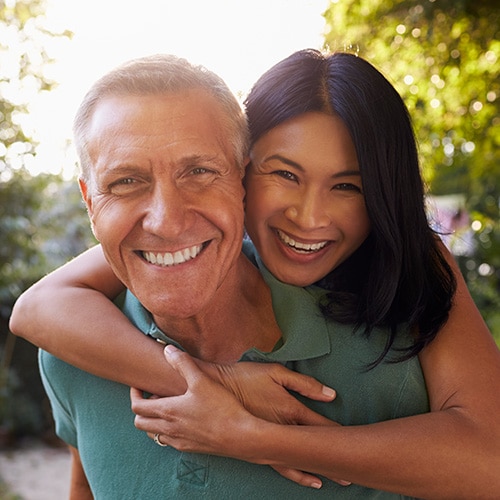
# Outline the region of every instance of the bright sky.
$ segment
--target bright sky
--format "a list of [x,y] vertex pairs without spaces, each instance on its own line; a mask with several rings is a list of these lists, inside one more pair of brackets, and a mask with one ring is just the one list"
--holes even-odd
[[57,30],[69,29],[75,34],[72,41],[58,48],[57,63],[53,69],[53,77],[60,82],[58,88],[32,104],[31,113],[35,137],[40,143],[32,170],[59,173],[69,176],[74,173],[74,152],[63,152],[71,135],[72,118],[83,95],[95,79],[113,67],[130,58],[161,52],[175,53],[197,63],[201,63],[222,76],[236,94],[245,94],[259,75],[275,63],[296,50],[308,47],[320,48],[323,40],[324,22],[322,15],[328,4],[327,0],[145,0],[127,2],[120,0],[48,0],[47,19],[48,27]]

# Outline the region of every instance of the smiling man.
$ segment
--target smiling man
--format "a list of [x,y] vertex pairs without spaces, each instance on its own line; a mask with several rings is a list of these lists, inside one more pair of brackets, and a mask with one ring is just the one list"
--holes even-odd
[[[147,323],[143,331],[165,342],[174,342],[202,360],[222,363],[237,362],[246,350],[253,348],[269,353],[282,336],[273,314],[270,292],[258,270],[241,252],[244,227],[242,178],[247,157],[248,137],[246,121],[237,100],[218,76],[173,56],[154,56],[133,61],[107,74],[92,87],[81,104],[75,120],[75,142],[81,163],[80,185],[95,234],[113,271],[129,291],[123,307],[135,324]],[[229,483],[233,484],[236,460],[222,458],[210,466],[207,457],[182,454],[172,449],[163,449],[134,427],[128,387],[93,376],[41,351],[40,362],[42,376],[53,407],[58,434],[70,445],[75,461],[72,480],[72,499],[91,498],[89,484],[95,498],[178,498],[184,495],[190,498],[207,487],[218,499]],[[238,468],[268,470],[270,480],[279,477],[271,468],[241,463]]]
[[[210,352],[209,359],[216,359],[222,351],[226,361],[237,361],[242,352],[231,353],[224,336],[213,336],[200,343],[200,333],[209,325],[222,331],[230,326],[230,317],[218,314],[214,318],[213,311],[227,308],[235,293],[242,299],[241,310],[246,310],[244,276],[258,272],[241,253],[243,221],[242,151],[235,151],[235,144],[242,141],[234,140],[225,128],[225,114],[217,100],[203,89],[194,88],[156,95],[128,95],[103,97],[95,108],[87,130],[89,158],[92,166],[80,183],[95,233],[116,275],[152,314],[158,327],[165,332],[176,332],[175,339],[197,356]],[[248,336],[246,332],[237,327],[234,335]]]

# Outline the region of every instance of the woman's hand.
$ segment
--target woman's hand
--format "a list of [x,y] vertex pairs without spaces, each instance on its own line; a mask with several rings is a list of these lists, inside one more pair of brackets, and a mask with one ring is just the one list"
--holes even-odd
[[[136,414],[135,425],[138,429],[146,431],[150,437],[158,433],[161,442],[182,451],[228,456],[259,463],[258,457],[249,456],[248,446],[253,427],[262,425],[262,421],[247,410],[233,394],[201,371],[191,357],[172,346],[166,346],[165,357],[174,369],[186,380],[187,390],[183,395],[164,398],[144,399],[140,390],[131,389],[132,410]],[[275,393],[287,392],[287,396],[280,396],[289,408],[297,408],[287,398],[293,398],[284,388],[287,383],[295,384],[300,383],[293,377],[288,377],[286,369],[274,371],[268,369],[259,374],[260,388],[264,393],[257,406],[268,415],[277,417],[279,423],[281,418],[276,398],[266,399],[271,411],[264,411],[266,398]],[[283,476],[302,485],[318,488],[322,485],[320,479],[304,472],[277,465],[273,467]],[[334,425],[336,424],[310,410],[295,412],[295,416],[289,412],[286,418],[298,418],[303,422],[314,421],[314,425]],[[231,387],[236,387],[240,394],[244,393],[243,384],[251,378],[250,366],[259,364],[248,364],[242,372],[246,375]],[[312,386],[304,392],[315,394],[315,380],[310,378]],[[233,381],[238,371],[226,370]],[[267,390],[270,378],[272,380],[271,389]]]
[[325,386],[312,377],[292,371],[279,364],[275,363],[239,362],[235,364],[219,365],[213,365],[216,371],[209,373],[211,377],[231,392],[249,412],[258,417],[268,421],[283,424],[312,425],[332,425],[331,421],[308,408],[288,392],[292,391],[310,399],[326,402],[332,402],[336,396],[335,390]]

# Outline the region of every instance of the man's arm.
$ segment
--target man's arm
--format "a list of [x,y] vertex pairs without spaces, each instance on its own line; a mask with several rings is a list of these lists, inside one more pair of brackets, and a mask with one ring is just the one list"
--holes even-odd
[[69,447],[71,454],[71,466],[70,489],[69,500],[93,500],[93,496],[81,462],[78,450],[70,445]]

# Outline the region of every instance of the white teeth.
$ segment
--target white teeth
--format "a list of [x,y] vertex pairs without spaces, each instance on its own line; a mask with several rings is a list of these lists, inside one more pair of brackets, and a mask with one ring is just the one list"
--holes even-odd
[[297,251],[307,253],[315,252],[320,250],[326,246],[328,242],[326,241],[318,243],[310,244],[301,243],[294,240],[284,233],[279,230],[277,232],[281,240],[288,246],[292,248]]
[[193,259],[197,257],[201,251],[203,247],[202,245],[197,245],[177,251],[174,253],[167,252],[163,253],[143,252],[142,255],[149,263],[154,264],[161,266],[169,266],[181,264]]

